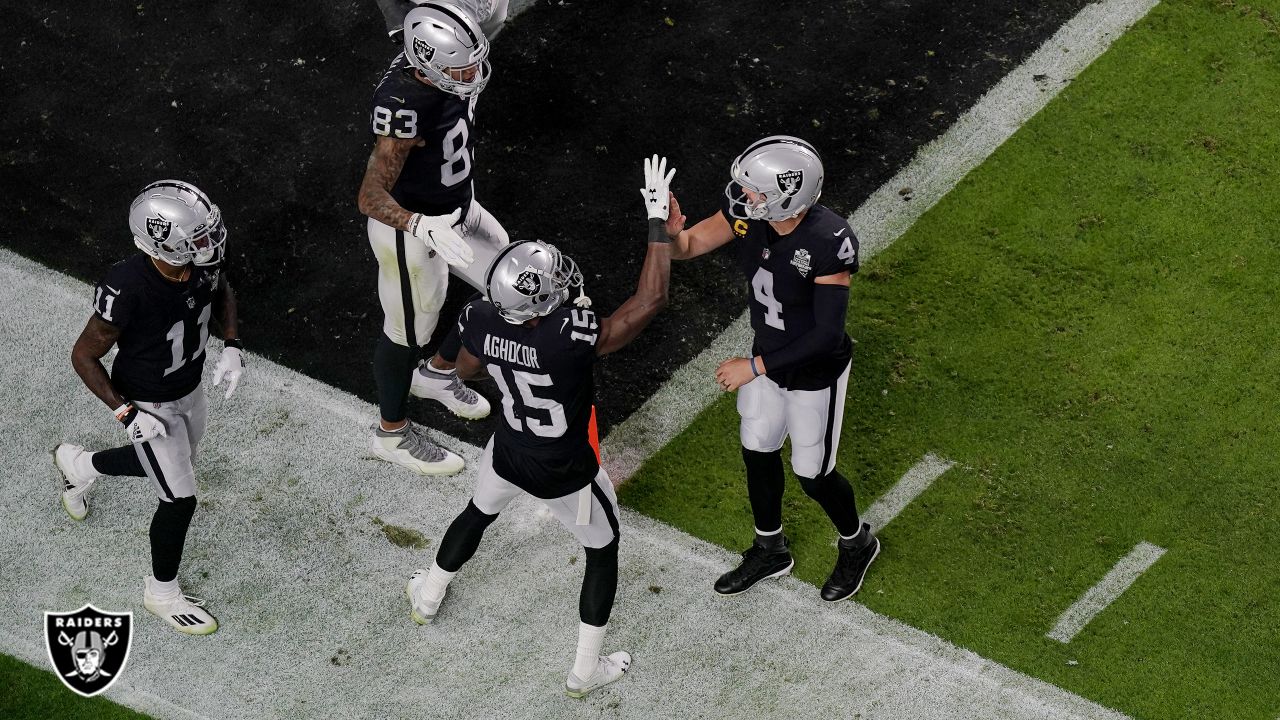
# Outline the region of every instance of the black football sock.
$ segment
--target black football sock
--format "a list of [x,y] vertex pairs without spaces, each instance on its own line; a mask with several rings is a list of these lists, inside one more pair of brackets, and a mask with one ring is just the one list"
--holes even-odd
[[[746,469],[748,491],[756,532],[770,533],[781,528],[782,522],[782,503],[785,480],[780,450],[771,452],[759,452],[742,448],[742,455]],[[781,534],[775,535],[780,540]]]
[[850,537],[856,535],[862,526],[856,507],[856,500],[851,484],[838,471],[834,470],[816,478],[799,478],[805,492],[822,507],[842,537]]
[[498,516],[485,514],[476,507],[473,502],[469,502],[466,508],[451,523],[442,540],[436,558],[436,564],[443,570],[456,573],[474,554],[486,530]]
[[419,349],[399,345],[383,334],[380,338],[375,350],[373,366],[379,401],[379,406],[382,419],[391,423],[396,423],[405,419],[407,410],[407,401],[413,372],[417,365]]
[[166,582],[175,580],[182,557],[187,532],[197,505],[197,499],[193,496],[176,499],[168,502],[160,501],[150,527],[150,537],[153,571],[153,575],[157,581]]
[[145,477],[146,475],[139,459],[134,445],[130,445],[97,452],[91,454],[91,461],[95,470],[103,475],[114,476],[122,476]]
[[610,544],[602,548],[585,548],[586,564],[580,595],[580,618],[583,623],[595,626],[604,626],[608,622],[615,599],[618,573],[618,541],[616,537]]

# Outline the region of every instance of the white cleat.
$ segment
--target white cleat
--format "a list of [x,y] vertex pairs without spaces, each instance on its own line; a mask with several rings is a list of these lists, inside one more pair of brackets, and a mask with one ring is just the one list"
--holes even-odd
[[178,632],[191,635],[208,635],[214,633],[219,627],[216,619],[203,608],[204,600],[184,595],[180,590],[170,595],[158,595],[153,592],[153,587],[156,582],[153,577],[147,576],[144,594],[144,607],[150,612],[162,618]]
[[481,419],[487,417],[491,410],[489,402],[482,396],[465,385],[457,375],[456,371],[440,372],[433,369],[428,362],[420,366],[412,375],[410,393],[416,397],[439,401],[455,414],[466,419]]
[[428,574],[428,570],[418,569],[412,575],[406,586],[406,595],[411,605],[411,618],[416,624],[423,625],[430,624],[435,618],[443,599],[433,602],[427,598],[423,588]]
[[99,476],[94,472],[83,447],[72,444],[62,443],[53,450],[53,461],[63,480],[63,491],[61,495],[62,507],[73,520],[82,521],[88,514],[87,494]]
[[406,468],[422,475],[451,475],[461,470],[465,464],[461,457],[437,445],[427,438],[421,427],[410,422],[398,431],[384,431],[379,424],[374,424],[375,434],[370,443],[370,450],[374,456]]
[[581,698],[594,690],[620,679],[629,668],[631,663],[631,656],[626,651],[619,651],[606,656],[600,656],[595,669],[588,679],[579,679],[571,670],[566,683],[566,694],[571,697]]

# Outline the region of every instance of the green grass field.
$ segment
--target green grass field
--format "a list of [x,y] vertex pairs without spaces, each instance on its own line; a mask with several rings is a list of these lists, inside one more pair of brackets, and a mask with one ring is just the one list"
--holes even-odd
[[[858,343],[839,458],[865,507],[929,450],[960,463],[881,532],[885,548],[858,599],[870,607],[1030,674],[1140,718],[1269,718],[1280,711],[1280,567],[1275,561],[1280,442],[1274,431],[1280,376],[1278,293],[1280,266],[1276,169],[1280,167],[1280,36],[1276,3],[1245,5],[1223,0],[1189,0],[1161,4],[887,251],[868,263],[854,284],[848,330]],[[741,467],[733,400],[726,396],[642,469],[623,492],[624,503],[726,547],[741,549],[750,539],[752,526]],[[1044,637],[1059,615],[1142,539],[1169,549],[1155,566],[1066,646]],[[802,578],[821,584],[835,556],[826,516],[791,483],[784,513]]]
[[52,673],[32,667],[7,655],[0,654],[0,717],[9,720],[143,720],[147,717],[99,697],[85,699],[68,691]]

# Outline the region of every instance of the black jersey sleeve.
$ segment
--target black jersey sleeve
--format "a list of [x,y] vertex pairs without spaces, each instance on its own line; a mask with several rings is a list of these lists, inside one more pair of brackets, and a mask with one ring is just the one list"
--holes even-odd
[[465,306],[459,314],[458,323],[459,337],[464,347],[475,357],[483,359],[482,348],[485,331],[483,317],[486,313],[487,303],[478,299],[472,301]]
[[822,240],[819,247],[815,249],[815,255],[813,259],[814,277],[820,277],[845,272],[857,273],[858,267],[859,241],[845,220],[821,230]]
[[406,73],[411,71],[401,52],[392,64],[375,90],[370,115],[370,132],[375,135],[405,139],[415,139],[423,136],[422,118],[430,123],[429,108],[420,107],[430,97],[410,82],[411,78]]
[[139,303],[140,293],[131,274],[122,263],[112,267],[103,280],[95,286],[93,304],[95,314],[103,320],[122,330],[127,327]]

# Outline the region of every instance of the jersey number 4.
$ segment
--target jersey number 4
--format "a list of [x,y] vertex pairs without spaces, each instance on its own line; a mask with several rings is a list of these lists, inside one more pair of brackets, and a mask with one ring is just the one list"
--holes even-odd
[[774,278],[771,272],[761,267],[757,271],[752,280],[752,286],[755,298],[765,309],[764,319],[766,324],[780,330],[785,330],[785,323],[782,317],[782,303],[775,298],[773,290],[774,286]]
[[[539,397],[534,394],[532,388],[536,386],[547,387],[553,384],[549,375],[504,368],[491,362],[488,366],[489,372],[500,388],[506,422],[514,430],[520,432],[528,431],[540,437],[553,438],[561,437],[568,430],[564,408],[560,403],[552,399]],[[512,379],[519,391],[521,410],[520,417],[515,412],[517,399],[511,390],[507,377]],[[545,412],[548,416],[546,422],[529,415],[531,409]]]

